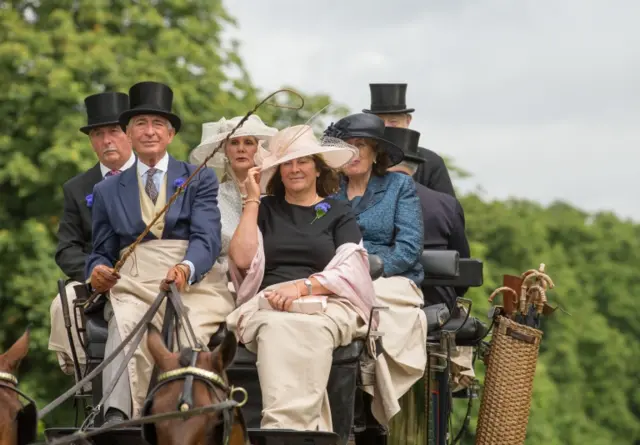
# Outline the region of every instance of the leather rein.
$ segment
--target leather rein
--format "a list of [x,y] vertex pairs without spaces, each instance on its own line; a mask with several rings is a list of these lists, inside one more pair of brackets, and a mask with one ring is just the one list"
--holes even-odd
[[[158,383],[150,393],[145,401],[145,406],[150,403],[157,392],[160,388],[170,382],[185,379],[185,386],[178,404],[178,410],[170,412],[144,416],[137,419],[129,420],[108,426],[99,428],[89,431],[79,431],[74,434],[45,442],[52,445],[70,444],[79,439],[84,439],[101,434],[107,431],[132,426],[151,424],[161,421],[176,418],[184,419],[199,415],[215,412],[222,412],[224,429],[223,436],[223,445],[228,445],[234,423],[235,411],[243,406],[247,402],[248,394],[244,388],[238,387],[230,387],[221,376],[214,372],[192,366],[188,366],[160,374],[158,378]],[[205,383],[211,390],[222,389],[227,397],[224,401],[193,409],[192,384],[196,379]],[[244,436],[244,443],[248,444],[248,431],[241,415],[239,417]],[[242,393],[243,399],[239,401],[232,398],[235,393]],[[194,350],[192,355],[197,357],[198,350]]]

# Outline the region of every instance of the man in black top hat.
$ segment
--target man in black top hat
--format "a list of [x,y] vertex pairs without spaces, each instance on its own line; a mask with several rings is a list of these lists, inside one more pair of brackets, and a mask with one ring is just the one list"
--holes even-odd
[[[131,331],[151,305],[160,289],[169,290],[169,283],[175,282],[197,340],[206,344],[235,306],[225,275],[216,261],[221,249],[220,213],[217,203],[218,181],[213,169],[203,168],[187,184],[197,167],[169,156],[168,147],[181,127],[181,119],[172,111],[173,91],[169,86],[156,82],[140,82],[129,88],[130,108],[119,116],[120,125],[130,139],[137,157],[134,167],[95,186],[93,193],[93,249],[86,262],[85,271],[93,290],[109,296],[104,308],[104,316],[108,323],[108,336],[105,348],[105,356],[109,355]],[[140,347],[129,362],[126,371],[118,379],[113,391],[105,401],[105,423],[110,424],[143,415],[143,404],[150,381],[153,360],[147,348]],[[123,350],[103,371],[103,387],[107,388],[117,376],[117,370],[126,357]],[[117,273],[114,268],[124,251],[130,247],[147,227],[149,231]],[[157,320],[163,320],[163,306],[157,314]],[[167,207],[161,218],[154,219]],[[176,194],[175,202],[169,201]]]
[[[407,84],[370,84],[371,98],[371,108],[362,110],[362,112],[376,114],[385,121],[386,126],[393,127],[408,128],[415,110],[406,106],[406,94]],[[431,189],[448,194],[455,197],[455,194],[449,173],[443,160],[439,155],[429,149],[418,147],[423,160],[413,178],[419,183]]]
[[[67,181],[63,186],[64,208],[57,235],[58,241],[55,257],[56,263],[69,279],[66,286],[68,299],[71,305],[76,297],[75,286],[80,286],[86,279],[84,272],[85,261],[92,248],[92,224],[91,211],[93,186],[107,177],[120,173],[133,165],[135,160],[129,139],[119,126],[118,116],[130,107],[128,94],[113,92],[106,92],[89,96],[84,100],[87,114],[87,125],[79,129],[87,136],[99,160],[93,167]],[[72,373],[71,356],[67,337],[65,333],[60,297],[56,296],[50,308],[52,329],[48,347],[57,353],[60,365],[65,372]],[[73,329],[80,364],[84,365],[84,353],[78,342]]]
[[[457,250],[461,258],[469,258],[471,253],[465,233],[465,222],[463,209],[457,199],[447,194],[430,189],[416,182],[416,190],[421,203],[424,226],[424,249],[433,250]],[[404,160],[388,170],[413,176],[420,165],[425,162],[425,158],[418,148],[420,133],[410,129],[395,127],[386,127],[385,132],[385,138],[404,150]],[[454,309],[456,297],[464,295],[466,288],[454,289],[441,287],[443,288],[422,288],[426,305],[441,303],[446,303],[450,310]]]

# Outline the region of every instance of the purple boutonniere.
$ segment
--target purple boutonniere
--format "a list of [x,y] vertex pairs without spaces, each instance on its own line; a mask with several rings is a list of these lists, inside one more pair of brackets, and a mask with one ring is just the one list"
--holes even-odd
[[173,183],[174,187],[177,189],[182,189],[179,191],[183,192],[185,188],[184,183],[185,185],[186,180],[183,178],[177,178]]
[[330,203],[324,202],[320,202],[322,203],[317,204],[314,208],[316,215],[314,219],[311,223],[311,224],[325,215],[331,207]]
[[85,197],[86,204],[88,208],[91,208],[93,204],[93,194],[90,194]]

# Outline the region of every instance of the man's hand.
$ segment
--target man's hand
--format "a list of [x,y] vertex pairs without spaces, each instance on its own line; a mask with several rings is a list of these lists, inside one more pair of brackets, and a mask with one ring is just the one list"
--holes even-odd
[[92,271],[90,279],[91,287],[96,291],[100,293],[106,292],[112,288],[117,282],[120,277],[119,273],[115,272],[115,270],[104,265],[97,265]]
[[161,289],[167,292],[170,288],[169,285],[174,282],[179,291],[182,292],[186,286],[189,277],[191,273],[190,267],[185,264],[179,264],[172,267],[168,272],[165,279],[161,284]]
[[292,302],[301,297],[301,294],[296,284],[288,284],[271,291],[265,292],[265,296],[274,310],[289,311]]

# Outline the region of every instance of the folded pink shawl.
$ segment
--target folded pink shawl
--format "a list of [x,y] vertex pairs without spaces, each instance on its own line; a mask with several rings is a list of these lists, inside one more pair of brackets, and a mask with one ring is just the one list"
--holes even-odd
[[[376,301],[375,293],[369,270],[368,254],[361,241],[359,244],[351,243],[346,243],[338,247],[333,258],[322,272],[313,275],[319,282],[335,296],[348,300],[365,322],[369,323],[370,312]],[[242,272],[229,257],[229,270],[237,295],[236,303],[239,307],[251,299],[259,296],[258,290],[263,280],[264,275],[265,261],[262,234],[258,228],[258,249],[248,270]],[[377,316],[374,318],[372,329],[375,329]]]

